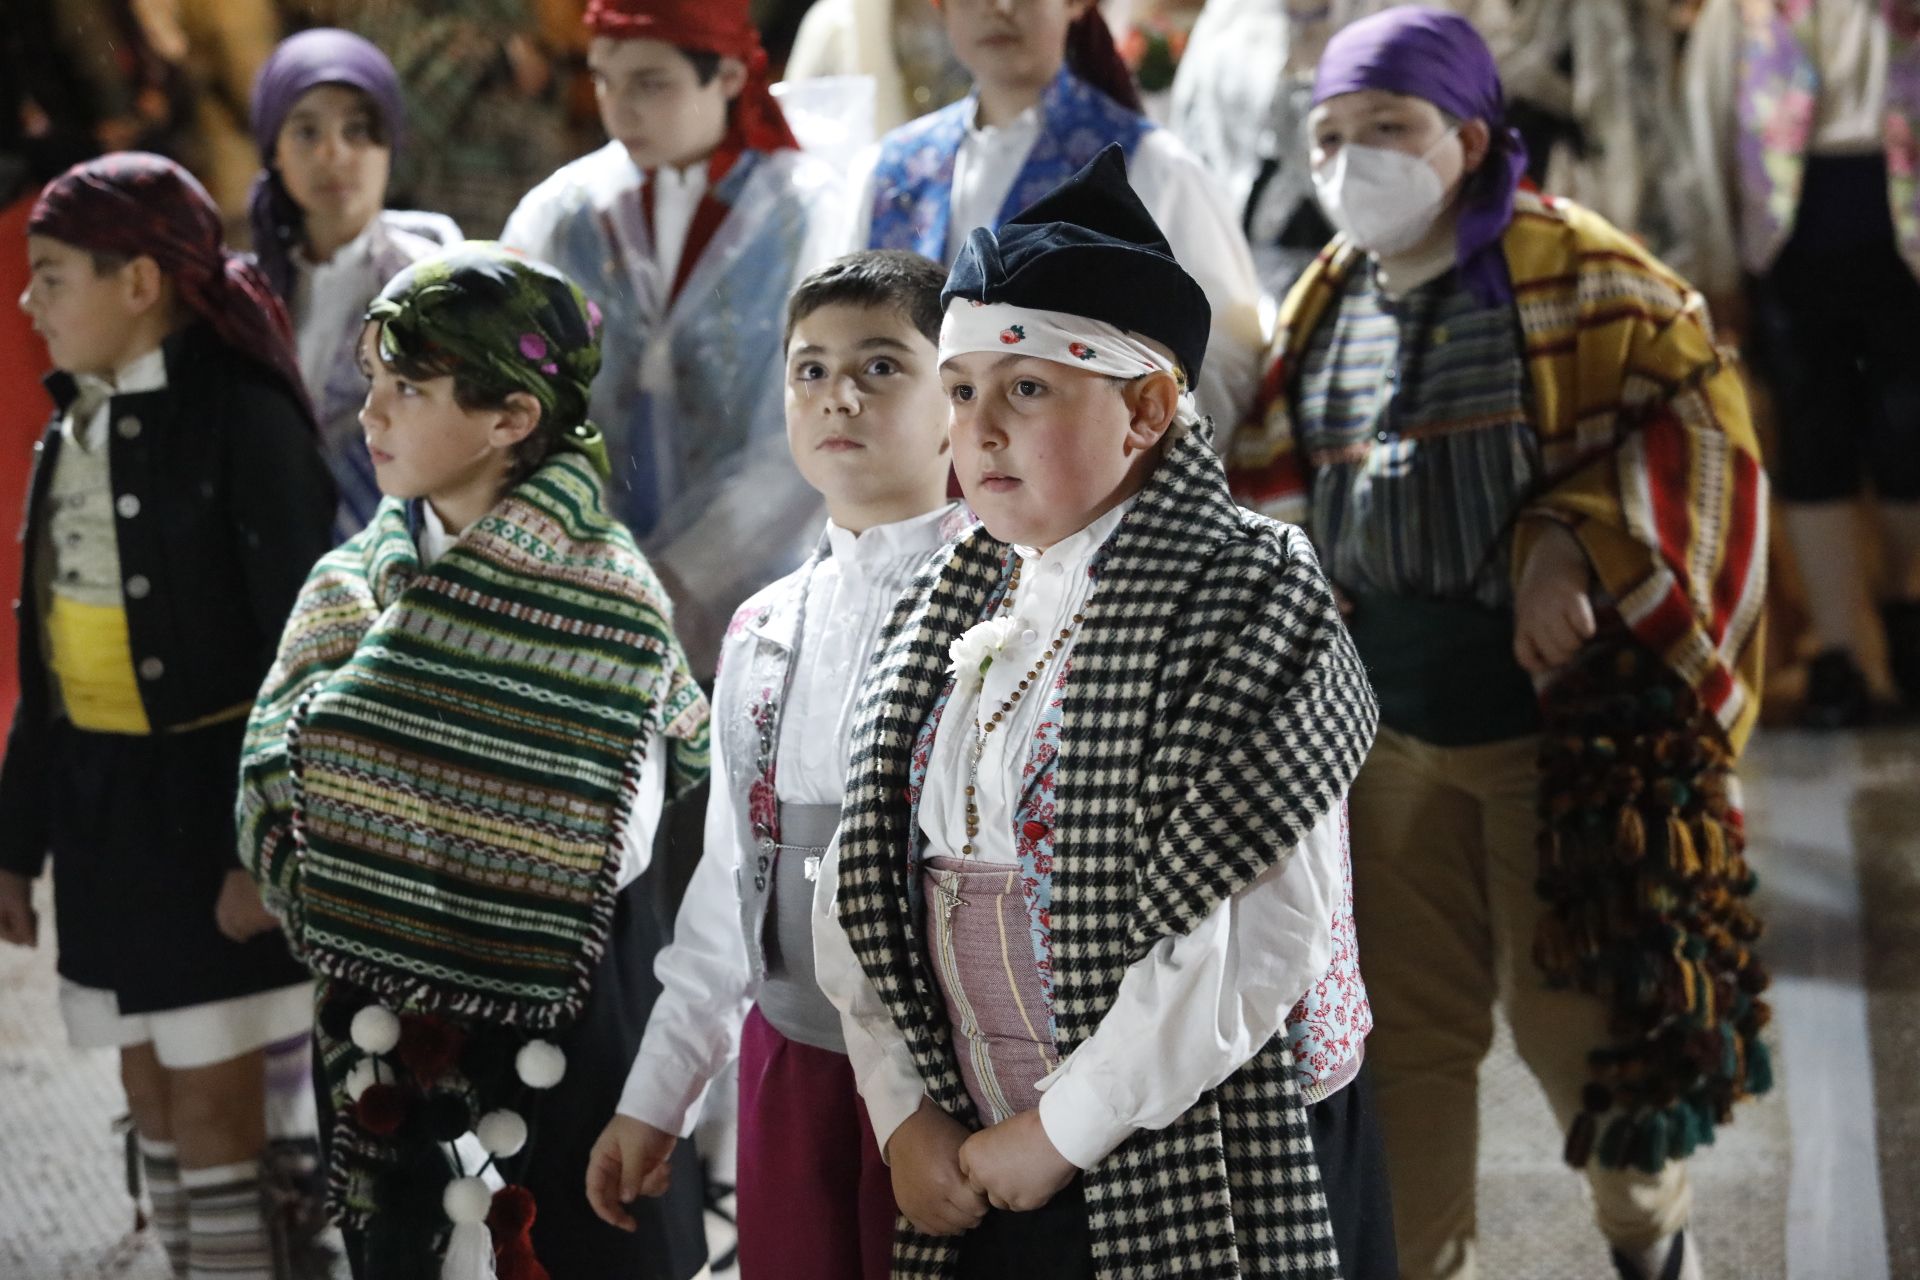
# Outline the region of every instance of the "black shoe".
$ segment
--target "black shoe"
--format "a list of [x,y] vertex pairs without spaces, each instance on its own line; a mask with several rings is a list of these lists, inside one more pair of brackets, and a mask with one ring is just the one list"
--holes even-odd
[[[1616,1249],[1612,1251],[1612,1261],[1621,1280],[1698,1280],[1701,1274],[1697,1259],[1692,1258],[1684,1230],[1675,1234],[1663,1260],[1655,1264],[1643,1259],[1637,1260]],[[1657,1265],[1657,1271],[1650,1268]]]
[[1886,633],[1889,668],[1908,713],[1920,713],[1920,601],[1891,601],[1882,607]]
[[1800,715],[1801,726],[1809,729],[1830,730],[1859,727],[1869,723],[1873,704],[1864,674],[1846,651],[1836,648],[1822,651],[1810,663],[1806,694]]

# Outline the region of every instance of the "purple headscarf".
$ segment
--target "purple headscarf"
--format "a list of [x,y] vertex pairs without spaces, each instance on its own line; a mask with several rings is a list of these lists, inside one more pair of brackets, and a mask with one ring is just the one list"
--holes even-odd
[[1317,69],[1313,98],[1315,105],[1342,94],[1371,89],[1419,97],[1460,120],[1483,120],[1490,129],[1490,148],[1481,171],[1468,179],[1459,218],[1456,259],[1464,282],[1484,306],[1512,300],[1512,289],[1499,241],[1511,221],[1515,191],[1526,170],[1527,152],[1518,132],[1507,125],[1504,93],[1492,52],[1472,25],[1457,14],[1408,4],[1389,9],[1345,27],[1330,40]]
[[304,234],[304,213],[287,192],[272,161],[283,122],[303,94],[321,85],[341,85],[364,92],[376,106],[388,144],[397,151],[404,122],[403,94],[396,71],[384,53],[366,39],[345,30],[321,28],[304,31],[281,42],[259,72],[253,87],[250,114],[252,128],[264,167],[252,186],[249,212],[256,256],[271,285],[284,299],[291,296],[294,277],[291,253]]

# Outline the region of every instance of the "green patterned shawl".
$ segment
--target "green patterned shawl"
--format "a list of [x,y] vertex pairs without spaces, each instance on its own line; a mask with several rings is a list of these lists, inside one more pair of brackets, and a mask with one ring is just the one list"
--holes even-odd
[[600,482],[585,456],[562,451],[516,488],[433,566],[422,568],[403,501],[387,499],[367,529],[319,562],[301,593],[247,728],[239,816],[243,856],[299,953],[316,973],[364,987],[397,1009],[463,1015],[532,1032],[564,1025],[580,1012],[612,919],[622,828],[649,735],[662,730],[670,745],[670,792],[698,783],[707,770],[707,703],[670,628],[667,597],[626,530],[606,512]]

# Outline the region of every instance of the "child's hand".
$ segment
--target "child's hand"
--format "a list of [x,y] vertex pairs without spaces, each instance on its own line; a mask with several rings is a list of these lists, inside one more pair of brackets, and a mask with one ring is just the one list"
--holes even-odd
[[989,1206],[983,1193],[969,1186],[959,1162],[959,1152],[969,1136],[967,1129],[931,1100],[923,1097],[919,1109],[898,1127],[888,1142],[886,1154],[891,1167],[894,1196],[901,1211],[918,1230],[935,1236],[958,1235],[977,1226]]
[[1043,1207],[1081,1172],[1061,1155],[1046,1134],[1037,1109],[1024,1112],[970,1136],[959,1150],[959,1164],[970,1185],[985,1195],[994,1207],[1022,1213]]
[[1556,522],[1545,522],[1522,570],[1516,592],[1514,655],[1529,675],[1546,675],[1574,659],[1582,644],[1596,633],[1596,621],[1588,590],[1592,573],[1585,554],[1572,532]]
[[31,880],[17,873],[0,869],[0,941],[31,948],[37,944],[37,915],[31,902]]
[[239,943],[277,928],[279,921],[263,906],[257,887],[249,873],[237,868],[228,872],[215,907],[216,923],[221,933],[230,940]]
[[604,1222],[630,1232],[638,1226],[623,1206],[642,1196],[659,1197],[669,1188],[671,1171],[669,1162],[678,1140],[676,1136],[632,1117],[616,1113],[592,1148],[586,1178],[586,1192],[590,1205]]

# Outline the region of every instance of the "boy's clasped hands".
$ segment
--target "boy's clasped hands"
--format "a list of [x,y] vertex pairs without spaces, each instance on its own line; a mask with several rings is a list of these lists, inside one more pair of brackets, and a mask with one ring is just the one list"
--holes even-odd
[[917,1112],[898,1127],[886,1146],[896,1203],[915,1228],[932,1235],[958,1235],[978,1225],[989,1207],[1024,1212],[1042,1208],[1081,1172],[1060,1154],[1045,1133],[1036,1109],[973,1133],[931,1100],[924,1097]]

